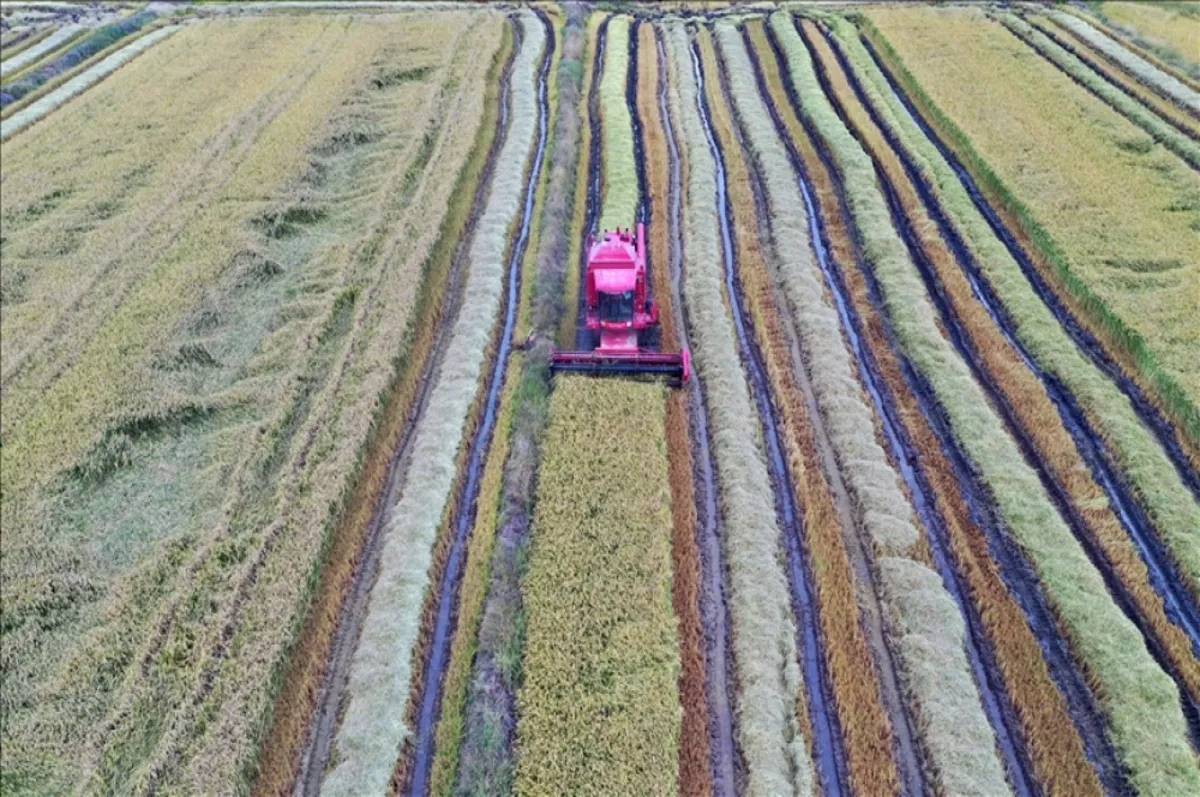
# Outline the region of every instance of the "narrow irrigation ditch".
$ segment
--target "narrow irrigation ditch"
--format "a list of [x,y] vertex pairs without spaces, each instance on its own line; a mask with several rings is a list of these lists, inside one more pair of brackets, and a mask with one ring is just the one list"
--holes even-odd
[[468,224],[452,255],[448,280],[440,313],[434,314],[435,330],[419,376],[408,414],[386,467],[386,475],[364,536],[347,592],[338,611],[336,627],[327,660],[319,682],[313,715],[308,729],[295,778],[293,792],[297,797],[315,797],[319,792],[335,733],[351,660],[383,547],[384,533],[406,477],[419,420],[425,412],[428,402],[462,298],[466,257],[475,233],[475,224],[481,214],[488,195],[497,157],[507,135],[510,98],[510,78],[517,49],[513,46],[499,74],[500,90],[495,130],[473,198]]
[[[729,618],[716,483],[716,465],[711,443],[706,401],[701,380],[694,377],[687,387],[691,438],[694,449],[694,479],[698,517],[696,533],[701,562],[702,582],[700,605],[705,642],[706,689],[710,720],[709,732],[714,794],[735,795],[741,764],[735,740],[735,699],[732,669],[731,627]],[[668,78],[667,61],[661,32],[656,27],[656,46],[659,65],[658,105],[668,149],[670,175],[669,198],[669,217],[663,220],[670,230],[670,283],[676,336],[681,346],[689,346],[687,309],[680,295],[684,266],[680,225],[683,184],[678,145],[667,102]]]
[[735,264],[735,243],[730,220],[732,212],[727,189],[723,155],[715,137],[704,92],[705,80],[697,47],[693,40],[689,51],[698,88],[698,108],[704,131],[715,165],[718,213],[726,288],[736,335],[751,394],[759,413],[768,468],[775,494],[776,509],[787,553],[788,577],[797,627],[797,642],[808,695],[814,763],[824,794],[841,795],[847,791],[847,777],[841,730],[833,704],[832,689],[821,648],[817,613],[819,609],[813,595],[811,566],[806,560],[802,544],[801,521],[771,399],[764,365],[754,339],[743,307]]
[[[826,38],[859,101],[895,153],[960,268],[967,277],[978,300],[1007,341],[1041,383],[1057,411],[1080,456],[1109,501],[1124,530],[1134,542],[1148,570],[1152,586],[1163,601],[1168,618],[1186,632],[1194,653],[1200,641],[1200,611],[1142,508],[1136,502],[1102,439],[1067,388],[1054,376],[1044,371],[1017,337],[1012,320],[982,274],[980,268],[909,153],[873,107],[840,48],[825,31]],[[915,233],[895,195],[894,188],[877,161],[879,180],[887,194],[897,228],[904,233],[905,240],[952,341],[1005,417],[1010,430],[1068,522],[1098,568],[1108,578],[1113,568],[1086,529],[1087,525],[1050,469],[1007,398],[988,372],[968,331],[961,326],[936,274],[922,252]],[[1176,666],[1168,669],[1181,688],[1185,711],[1194,727],[1198,713],[1194,698]],[[1127,588],[1113,575],[1131,608],[1137,606]],[[1140,614],[1134,619],[1145,636],[1153,634]]]
[[548,33],[538,80],[538,141],[533,160],[529,167],[519,231],[510,251],[504,320],[492,366],[481,421],[472,436],[464,486],[457,502],[449,553],[439,582],[435,623],[420,686],[420,707],[412,738],[412,761],[407,780],[400,789],[406,794],[421,796],[426,795],[434,751],[435,729],[439,714],[442,682],[449,656],[456,618],[457,593],[466,547],[478,508],[480,479],[495,427],[520,300],[521,265],[529,236],[536,194],[548,133],[548,75],[554,52],[555,36],[548,18],[539,12],[538,17]]
[[[607,27],[612,17],[606,17],[598,27],[591,82],[587,90],[588,122],[591,132],[588,165],[587,193],[583,229],[579,231],[581,241],[578,268],[579,273],[577,303],[581,311],[586,305],[586,266],[588,254],[587,238],[595,233],[600,216],[600,201],[602,193],[603,165],[603,141],[599,107],[600,87],[607,37]],[[579,350],[591,350],[598,341],[586,326],[586,318],[582,315],[576,315],[575,348]]]
[[1200,503],[1200,473],[1194,470],[1172,424],[1141,387],[1103,346],[1092,331],[1081,322],[1043,275],[1012,229],[1001,216],[957,155],[918,110],[898,81],[892,69],[881,56],[872,40],[860,33],[862,42],[905,110],[954,171],[978,210],[1017,263],[1040,299],[1049,308],[1078,349],[1112,380],[1127,398],[1143,423],[1152,431],[1181,478],[1196,500]]

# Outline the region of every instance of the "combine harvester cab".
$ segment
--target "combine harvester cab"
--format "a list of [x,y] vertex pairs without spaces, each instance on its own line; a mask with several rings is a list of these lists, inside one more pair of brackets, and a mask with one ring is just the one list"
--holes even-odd
[[599,239],[589,235],[585,290],[586,295],[585,320],[586,328],[597,343],[590,351],[554,351],[551,361],[551,371],[579,372],[596,375],[665,376],[684,384],[690,377],[691,365],[689,352],[685,348],[679,353],[664,353],[656,350],[659,324],[657,303],[647,297],[644,224],[638,223],[636,240],[631,230],[605,231]]

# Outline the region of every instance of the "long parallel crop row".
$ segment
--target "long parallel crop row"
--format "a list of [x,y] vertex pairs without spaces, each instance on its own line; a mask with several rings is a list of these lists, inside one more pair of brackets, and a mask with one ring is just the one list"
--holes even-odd
[[1018,339],[1045,370],[1062,381],[1086,411],[1099,430],[1179,566],[1193,594],[1200,594],[1200,550],[1188,530],[1200,527],[1200,506],[1155,437],[1143,424],[1118,385],[1073,343],[1063,326],[1038,295],[1009,250],[990,229],[955,172],[909,116],[863,48],[849,35],[842,36],[853,62],[879,100],[876,104],[909,144],[923,170],[944,199],[949,214],[1014,323]]
[[0,77],[4,77],[14,74],[31,65],[44,55],[63,45],[82,32],[81,28],[75,25],[65,25],[56,29],[47,29],[48,35],[23,49],[19,53],[15,52],[0,63]]
[[941,334],[919,276],[889,218],[887,207],[876,185],[871,159],[841,122],[819,85],[811,59],[787,14],[775,14],[771,22],[784,47],[792,81],[812,120],[838,160],[869,262],[883,290],[885,308],[907,357],[931,384],[957,436],[991,488],[1000,514],[1036,566],[1078,653],[1100,691],[1119,748],[1136,787],[1151,792],[1185,792],[1200,786],[1200,775],[1192,763],[1186,727],[1174,685],[1149,656],[1134,625],[1112,604],[1102,579],[1060,517],[1013,441],[1001,431],[1001,424],[963,362]]
[[[1159,559],[1153,538],[1140,543],[1150,549],[1141,555],[1129,535],[1153,536],[1139,508],[1132,506],[1120,476],[1112,472],[1100,442],[1063,392],[1058,381],[1031,365],[1026,369],[1021,358],[1033,358],[1020,343],[1009,344],[1003,309],[991,308],[998,318],[991,322],[983,301],[972,295],[973,288],[986,289],[969,283],[947,241],[943,241],[916,195],[924,186],[910,183],[896,153],[854,97],[832,53],[814,36],[825,70],[839,87],[839,99],[865,146],[882,165],[936,274],[933,290],[943,285],[953,310],[942,324],[951,329],[960,319],[969,336],[972,355],[985,364],[994,386],[1005,395],[1006,410],[1016,418],[1017,433],[1032,440],[1055,484],[1064,490],[1080,519],[1080,523],[1132,597],[1140,615],[1167,650],[1170,661],[1194,695],[1200,685],[1200,669],[1187,634],[1169,619],[1161,597],[1152,585],[1143,554],[1171,581],[1158,588],[1176,590],[1174,568]],[[868,81],[855,83],[871,106],[888,119],[888,130],[896,130],[895,118],[876,87]],[[874,67],[848,23],[839,23],[843,41],[865,72]],[[966,246],[960,227],[935,203],[943,233],[958,247]],[[981,253],[971,248],[958,250],[962,269],[975,273]],[[935,179],[928,159],[911,160],[928,186]],[[1080,439],[1077,444],[1059,420],[1060,411]],[[1182,598],[1185,618],[1192,600],[1185,589]],[[955,208],[975,213],[968,200]],[[1057,342],[1071,352],[1068,340]],[[1053,392],[1057,407],[1046,391]],[[976,216],[976,225],[985,223]]]
[[1081,85],[1147,132],[1153,139],[1177,154],[1194,167],[1200,170],[1200,143],[1169,124],[1139,101],[1108,81],[1105,77],[1037,29],[1015,15],[1005,13],[996,16],[1004,25],[1037,52],[1068,74]]
[[[425,415],[418,423],[412,458],[422,466],[410,472],[383,547],[379,572],[347,679],[348,704],[335,743],[336,766],[326,775],[323,789],[329,793],[380,793],[386,788],[401,745],[410,731],[400,718],[408,697],[421,606],[428,583],[433,544],[454,479],[455,462],[467,415],[475,399],[477,385],[503,289],[502,275],[511,224],[517,213],[526,166],[536,124],[536,70],[546,37],[540,21],[533,14],[522,14],[524,37],[513,67],[511,123],[493,175],[491,193],[468,256],[469,269],[459,314]],[[392,707],[394,712],[381,711],[379,707]]]
[[[805,544],[813,560],[820,563],[815,575],[824,650],[846,746],[846,767],[854,789],[873,794],[895,793],[901,786],[893,751],[894,738],[890,710],[905,731],[907,721],[894,684],[889,684],[888,701],[883,703],[880,681],[873,666],[868,677],[863,664],[874,660],[862,625],[879,628],[879,606],[869,585],[858,595],[846,540],[854,540],[854,518],[836,508],[818,457],[812,422],[823,417],[817,404],[808,407],[796,381],[803,379],[810,396],[820,368],[809,368],[813,354],[811,334],[819,324],[837,324],[833,311],[823,306],[820,291],[810,294],[818,305],[790,309],[798,318],[805,361],[792,373],[792,359],[774,302],[763,249],[767,236],[759,230],[747,161],[735,140],[731,112],[736,111],[765,184],[778,268],[786,285],[795,286],[797,266],[807,260],[806,218],[780,215],[771,191],[787,180],[785,171],[770,176],[769,166],[780,167],[779,162],[764,163],[761,150],[765,142],[766,109],[752,103],[755,90],[751,67],[735,27],[724,22],[717,27],[733,108],[728,108],[713,82],[709,82],[714,124],[721,135],[737,229],[738,267],[752,314],[786,432],[784,436],[800,504],[804,509]],[[785,246],[806,246],[793,256],[779,257]],[[871,436],[875,428],[868,417],[858,433]],[[881,637],[875,654],[889,656]],[[708,56],[708,36],[701,36],[702,50]],[[860,598],[869,608],[860,613]],[[712,58],[712,74],[719,72]],[[880,666],[893,667],[886,658]]]
[[671,64],[671,109],[687,154],[687,198],[682,219],[687,263],[683,285],[698,376],[704,383],[713,434],[712,442],[719,471],[729,577],[734,659],[740,686],[739,737],[746,764],[746,785],[751,794],[811,794],[815,786],[813,766],[796,710],[804,693],[787,580],[779,561],[780,533],[770,497],[773,492],[758,441],[761,435],[724,305],[716,215],[716,165],[705,141],[699,110],[699,88],[690,62],[687,32],[681,23],[667,26],[667,41]]
[[[1189,227],[1197,213],[1187,186],[1194,178],[1184,165],[1163,152],[1143,151],[1145,141],[1128,121],[1096,102],[1084,103],[1070,120],[1058,108],[1078,102],[1079,89],[1049,65],[1016,56],[1025,46],[997,23],[989,23],[975,10],[936,11],[916,19],[896,9],[865,17],[862,28],[922,112],[946,140],[997,209],[988,224],[1007,237],[1004,243],[1037,287],[1043,301],[1052,305],[1082,350],[1117,381],[1164,446],[1185,449],[1195,467],[1200,420],[1194,405],[1195,377],[1179,357],[1197,335],[1191,324],[1196,277],[1181,268],[1188,256]],[[914,53],[912,36],[919,26],[923,34],[934,30],[939,57],[904,61]],[[1016,136],[1026,136],[1037,130],[1036,147],[1017,146]],[[1111,185],[1123,185],[1121,200],[1108,196]],[[1161,417],[1161,406],[1175,424],[1175,431]],[[966,85],[986,87],[979,91],[964,91]],[[1110,356],[1099,349],[1102,339]]]
[[1156,93],[1127,73],[1107,61],[1097,49],[1088,43],[1073,38],[1044,15],[1033,14],[1020,17],[1028,24],[1084,64],[1099,77],[1136,100],[1170,123],[1183,133],[1193,139],[1200,137],[1200,120],[1172,101]]
[[[850,309],[848,326],[856,329],[864,350],[859,357],[867,377],[877,368],[877,389],[895,403],[897,436],[907,434],[912,448],[898,452],[900,462],[909,458],[909,450],[919,454],[918,466],[909,470],[910,493],[918,500],[925,496],[921,516],[928,532],[946,539],[960,577],[960,597],[978,656],[1000,670],[1012,704],[1029,738],[1042,740],[1028,749],[1037,773],[1052,773],[1044,780],[1060,784],[1071,794],[1099,794],[1100,786],[1069,712],[1080,710],[1080,705],[1068,706],[1056,683],[1075,675],[1073,668],[1054,669],[1061,659],[1046,659],[1021,605],[1035,606],[1039,601],[1026,585],[1019,585],[1020,604],[1005,579],[1027,571],[1027,566],[1010,567],[1005,545],[986,512],[978,512],[986,500],[947,431],[939,409],[926,397],[927,391],[912,379],[910,366],[899,361],[891,344],[892,336],[878,311],[863,272],[852,265],[862,260],[850,233],[850,218],[837,175],[826,163],[827,155],[813,146],[820,141],[810,136],[792,111],[761,21],[748,24],[749,37],[762,64],[766,93],[777,107],[812,184],[833,269],[831,289],[843,279]],[[999,739],[1015,733],[1007,725],[1004,695],[986,700]],[[948,585],[955,581],[948,564],[941,566]],[[878,404],[886,415],[889,399],[881,395]],[[1050,651],[1062,652],[1046,639]],[[1081,679],[1075,677],[1078,687],[1086,692]],[[1102,742],[1091,746],[1098,753]]]
[[[733,96],[764,179],[770,209],[775,251],[786,295],[793,309],[819,409],[856,506],[856,524],[869,540],[882,596],[893,614],[901,618],[894,629],[901,671],[908,675],[907,690],[924,731],[932,765],[948,792],[979,788],[980,783],[1001,783],[1004,773],[962,648],[963,622],[934,569],[930,568],[910,506],[901,490],[900,481],[874,436],[873,413],[856,378],[850,354],[844,346],[827,345],[829,330],[841,327],[836,312],[823,296],[820,271],[807,254],[811,251],[805,216],[795,212],[805,206],[785,151],[754,83],[752,69],[740,36],[734,26],[722,23],[718,28],[730,70]],[[928,644],[913,644],[919,638]]]
[[1200,19],[1187,4],[1164,4],[1107,0],[1103,3],[1087,7],[1086,19],[1099,29],[1164,70],[1172,73],[1195,86],[1200,79]]
[[1074,36],[1092,46],[1110,60],[1138,80],[1167,98],[1171,99],[1195,114],[1200,114],[1200,93],[1150,63],[1073,14],[1055,11],[1051,13],[1051,18]]

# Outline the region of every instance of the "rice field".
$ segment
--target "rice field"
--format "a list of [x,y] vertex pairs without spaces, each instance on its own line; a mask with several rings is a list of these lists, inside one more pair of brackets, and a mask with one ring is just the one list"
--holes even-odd
[[[0,748],[2,794],[511,795],[1185,795],[1200,788],[1200,133],[1195,9],[1186,4],[1105,2],[1077,6],[493,3],[0,4]],[[645,224],[646,285],[659,317],[643,348],[690,352],[691,378],[566,375],[552,368],[554,351],[591,345],[585,290],[589,235]]]

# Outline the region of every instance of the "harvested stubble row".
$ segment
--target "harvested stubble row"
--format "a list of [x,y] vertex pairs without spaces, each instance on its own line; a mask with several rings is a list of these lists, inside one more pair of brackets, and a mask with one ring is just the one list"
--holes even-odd
[[[1038,127],[1061,162],[1047,155],[1036,186],[1029,181],[1025,147],[1014,148],[992,134],[993,122],[967,130],[1002,180],[1011,179],[1023,195],[1037,199],[1030,205],[1072,259],[1089,267],[1081,273],[1096,275],[1089,284],[1126,305],[1142,325],[1154,323],[1164,341],[1200,340],[1200,322],[1194,312],[1195,296],[1200,295],[1200,272],[1183,264],[1200,262],[1196,236],[1178,229],[1185,215],[1200,218],[1200,209],[1164,214],[1152,202],[1181,201],[1188,190],[1200,192],[1200,178],[1174,161],[1168,165],[1173,177],[1163,181],[1126,162],[1098,136],[1084,136],[1074,127],[1054,123],[1055,127]],[[1200,547],[1191,531],[1200,527],[1200,508],[1152,433],[1144,426],[1118,388],[1077,349],[975,207],[956,175],[903,109],[863,49],[846,34],[851,58],[882,101],[875,105],[885,110],[924,165],[987,277],[1016,324],[1018,337],[1045,370],[1061,379],[1079,401],[1102,434],[1176,561],[1193,594],[1200,594]],[[969,58],[972,76],[990,82],[992,70],[975,69],[982,58],[1001,60],[1022,45],[1014,36],[981,16],[961,20],[936,12],[928,21],[979,46]],[[1163,274],[1138,273],[1126,278],[1112,275],[1120,269],[1087,262],[1092,258],[1136,253],[1179,253],[1179,268]],[[953,68],[954,82],[942,71],[928,73],[939,98],[974,122],[975,105],[954,87],[962,75]],[[1038,78],[1056,82],[1031,86],[1027,77],[1009,74],[1007,79],[1037,95],[1045,85],[1055,85],[1065,103],[1080,90],[1048,65],[1033,62]],[[908,21],[887,12],[873,18],[901,58],[908,42]],[[1026,96],[996,95],[990,107],[1005,96],[1004,105],[1017,113],[1058,120],[1062,115]],[[1109,198],[1108,179],[1139,181],[1147,189],[1133,200]],[[1129,128],[1128,122],[1085,96],[1082,119],[1101,114],[1107,123]],[[1080,147],[1094,148],[1094,158],[1113,158],[1106,165],[1092,162],[1078,169],[1050,168],[1052,163],[1077,162]],[[1086,241],[1077,228],[1085,226],[1104,238],[1100,241]],[[1069,206],[1086,195],[1091,211],[1083,214]],[[1155,322],[1149,317],[1177,315],[1176,326]],[[1147,309],[1156,296],[1171,304]],[[913,73],[925,86],[924,65]],[[964,58],[956,48],[946,54],[953,59]],[[996,50],[997,35],[1006,44]],[[1149,227],[1134,226],[1143,219]]]
[[857,380],[852,359],[845,345],[828,345],[829,329],[839,329],[837,313],[823,294],[821,273],[812,258],[803,201],[787,156],[756,87],[751,66],[739,31],[731,23],[720,23],[717,28],[729,68],[731,92],[764,181],[772,226],[773,246],[786,295],[799,329],[799,336],[820,411],[848,487],[856,505],[856,525],[870,543],[883,597],[896,621],[893,630],[900,663],[934,771],[947,793],[982,793],[1004,781],[1003,769],[963,651],[964,622],[936,571],[928,566],[921,537],[897,475],[874,437],[873,412]]
[[612,17],[607,26],[604,62],[600,85],[600,101],[604,144],[603,148],[604,200],[599,226],[600,231],[633,227],[638,201],[637,175],[633,164],[634,152],[632,120],[625,98],[629,65],[630,18],[626,16]]
[[735,665],[740,687],[738,736],[746,767],[746,788],[751,794],[812,794],[814,787],[814,769],[797,711],[804,694],[787,579],[781,564],[781,538],[772,500],[773,493],[760,445],[761,433],[737,352],[737,346],[724,303],[717,225],[715,162],[707,144],[698,105],[700,92],[689,55],[688,34],[682,22],[665,26],[671,65],[670,108],[686,152],[688,168],[683,223],[686,265],[683,294],[688,307],[693,354],[711,412],[713,450],[721,476],[720,491],[723,512]]
[[661,386],[618,381],[602,384],[578,377],[559,379],[551,396],[549,421],[539,471],[530,562],[522,586],[528,620],[518,730],[519,758],[514,789],[515,794],[668,794],[676,788],[681,709],[676,688],[679,666],[675,620],[671,606],[670,505]]
[[1110,599],[1102,579],[1052,505],[1030,467],[1024,461],[966,367],[939,330],[919,276],[889,218],[870,158],[842,123],[819,86],[810,57],[789,16],[781,13],[772,16],[772,25],[784,47],[791,80],[799,98],[843,173],[848,197],[867,256],[884,293],[884,305],[903,350],[932,386],[958,439],[992,491],[998,511],[1036,568],[1078,655],[1095,684],[1110,721],[1113,736],[1135,787],[1146,793],[1189,793],[1200,788],[1200,771],[1195,766],[1175,685],[1151,658],[1137,630]]
[[[546,36],[540,20],[530,12],[521,14],[522,41],[512,69],[510,126],[493,174],[490,198],[477,225],[467,262],[469,268],[460,311],[427,410],[417,429],[412,458],[422,466],[410,471],[385,539],[379,571],[347,680],[347,708],[336,738],[333,754],[337,764],[325,777],[324,792],[331,794],[381,793],[386,789],[399,751],[409,732],[400,707],[407,704],[422,603],[426,591],[433,546],[454,479],[454,467],[468,412],[475,400],[479,379],[503,289],[504,258],[509,244],[509,230],[517,212],[537,120],[536,74]],[[396,706],[395,712],[380,712],[379,706]]]
[[55,29],[47,36],[36,43],[0,62],[0,77],[4,77],[17,72],[31,65],[44,55],[63,45],[69,40],[80,33],[82,29],[76,25],[70,24]]
[[[843,103],[853,111],[855,124],[890,173],[937,270],[955,306],[955,313],[968,327],[980,353],[1029,434],[1048,461],[1050,471],[1065,489],[1113,568],[1134,597],[1139,611],[1168,651],[1172,661],[1194,694],[1200,694],[1200,668],[1186,633],[1168,618],[1161,599],[1149,582],[1147,568],[1096,481],[1083,462],[1043,388],[989,322],[984,307],[971,296],[971,289],[916,199],[894,154],[869,119],[853,110],[859,106],[846,85],[840,92]],[[838,20],[833,26],[858,73],[863,90],[890,130],[900,134],[918,170],[951,212],[946,219],[986,272],[1006,262],[1015,279],[1002,294],[1009,314],[1018,322],[1018,339],[1035,339],[1039,345],[1028,350],[1051,373],[1083,397],[1098,392],[1108,398],[1108,405],[1123,413],[1123,427],[1142,434],[1150,451],[1154,445],[1111,383],[1075,349],[1042,303],[1034,296],[1002,244],[991,233],[951,169],[903,110],[887,104],[896,101],[851,24]],[[840,68],[831,56],[822,56],[827,70],[838,83]]]
[[1054,10],[1051,14],[1052,19],[1080,40],[1092,45],[1107,58],[1125,70],[1139,81],[1163,95],[1173,100],[1194,114],[1200,114],[1200,93],[1150,63],[1075,15]]
[[1191,366],[1191,354],[1200,344],[1200,329],[1194,309],[1200,290],[1200,271],[1190,266],[1200,259],[1194,227],[1200,223],[1200,178],[1171,154],[1155,149],[1143,133],[1114,111],[1086,95],[1068,77],[1040,58],[1031,58],[1024,43],[976,9],[942,9],[921,13],[890,9],[867,13],[866,33],[879,30],[876,42],[916,101],[1004,213],[1050,283],[1076,308],[1076,312],[1145,383],[1169,411],[1183,438],[1200,442],[1200,371]]
[[[674,390],[667,396],[665,428],[671,483],[673,603],[678,622],[680,673],[678,690],[683,712],[679,750],[679,793],[685,797],[700,797],[713,792],[713,769],[710,763],[709,714],[706,693],[704,634],[700,613],[701,568],[698,542],[698,516],[688,412],[688,394],[682,390]],[[647,233],[650,274],[662,321],[662,351],[679,351],[680,345],[675,321],[678,317],[671,284],[670,221],[670,155],[660,100],[660,86],[665,86],[667,65],[659,61],[659,33],[652,23],[639,26],[637,108],[643,124],[649,228]]]
[[862,272],[847,266],[857,259],[836,185],[790,107],[761,21],[752,21],[747,29],[764,70],[766,86],[809,173],[828,235],[831,255],[840,266],[851,298],[862,319],[864,338],[900,412],[902,421],[920,455],[920,465],[938,505],[956,564],[979,611],[980,623],[989,637],[1011,699],[1026,731],[1026,738],[1041,740],[1030,752],[1041,782],[1055,785],[1048,793],[1068,795],[1101,795],[1102,789],[1063,697],[1048,670],[1041,647],[1022,608],[1011,594],[991,551],[988,538],[976,524],[973,507],[969,506],[955,471],[916,396],[906,388],[906,381],[879,314],[874,311]]
[[1200,170],[1200,143],[1170,126],[1141,102],[1113,85],[1081,60],[1050,39],[1042,32],[1015,15],[1003,13],[996,17],[1020,38],[1074,78],[1108,104],[1150,135],[1155,140],[1177,154],[1194,167]]
[[[90,747],[70,775],[98,789],[128,790],[139,783],[206,793],[241,783],[249,774],[282,655],[294,639],[332,510],[335,515],[406,327],[421,272],[422,249],[438,237],[436,228],[412,237],[386,228],[382,247],[367,246],[361,222],[383,204],[406,201],[444,179],[421,180],[438,143],[437,82],[412,82],[384,90],[374,86],[371,60],[414,59],[424,75],[446,58],[465,18],[448,20],[449,27],[416,26],[401,16],[383,25],[346,24],[345,19],[220,23],[175,39],[181,47],[198,46],[216,62],[200,68],[262,72],[269,85],[251,84],[210,120],[203,114],[227,89],[187,80],[198,64],[175,58],[165,70],[154,56],[143,63],[162,80],[182,80],[200,96],[168,109],[226,127],[225,135],[196,131],[219,144],[240,130],[241,147],[188,169],[199,183],[189,201],[210,201],[214,208],[200,215],[185,202],[164,217],[182,228],[181,250],[166,248],[165,262],[193,282],[143,323],[161,323],[167,334],[142,333],[149,351],[121,345],[128,379],[148,393],[223,404],[222,392],[236,395],[235,415],[209,414],[204,425],[147,414],[124,426],[125,454],[66,491],[67,505],[42,508],[87,525],[99,556],[90,573],[74,563],[77,578],[113,580],[107,605],[64,605],[84,612],[61,630],[85,633],[42,690],[33,722],[81,728],[58,744]],[[98,227],[92,246],[125,244],[111,230],[145,201],[169,199],[176,189],[149,168],[137,167],[137,136],[126,151],[98,131],[95,143],[107,152],[94,165],[142,175]],[[91,120],[108,91],[130,91],[124,73],[63,113],[63,126],[47,126],[15,141],[20,151],[69,135],[77,115]],[[282,213],[295,221],[282,238],[266,235],[249,220],[300,200],[323,207],[324,214]],[[393,149],[381,160],[379,149],[338,147],[355,125],[378,119],[375,141]],[[113,314],[119,319],[153,299],[163,277],[153,272]],[[165,140],[172,140],[172,113],[147,101],[128,123],[163,127]],[[173,349],[207,353],[200,370],[173,356]],[[87,194],[69,192],[62,211],[91,207]],[[425,112],[398,118],[388,107],[415,105]],[[205,242],[205,259],[186,246],[195,233]],[[88,159],[87,151],[65,146],[60,157]],[[72,170],[61,167],[37,172],[57,181]],[[337,107],[348,95],[359,101],[353,115]],[[150,545],[165,526],[176,533],[154,549]],[[113,272],[138,269],[116,255]],[[7,620],[19,619],[20,603],[5,606]],[[111,131],[125,117],[86,128]],[[292,58],[265,47],[246,46],[263,38]],[[24,647],[26,657],[39,664],[37,644]],[[97,364],[87,350],[75,369]],[[47,789],[52,770],[34,782]],[[361,173],[372,155],[376,174]],[[246,204],[252,187],[263,199]],[[178,102],[190,92],[166,92]],[[462,155],[444,160],[452,170]]]

